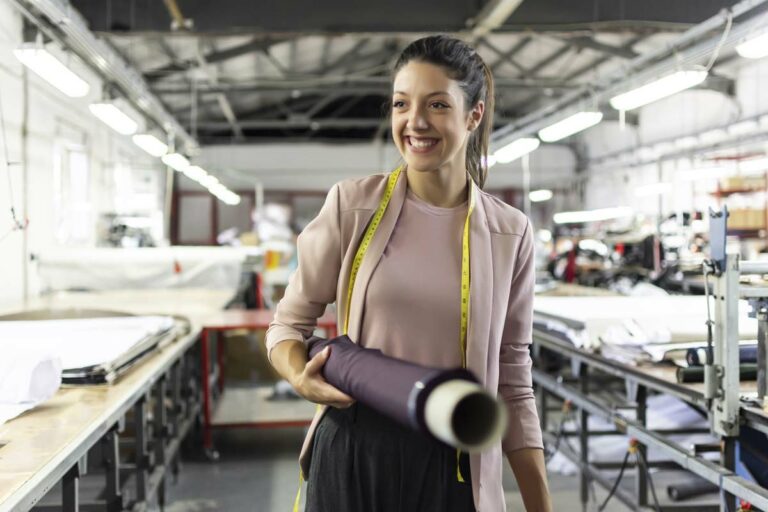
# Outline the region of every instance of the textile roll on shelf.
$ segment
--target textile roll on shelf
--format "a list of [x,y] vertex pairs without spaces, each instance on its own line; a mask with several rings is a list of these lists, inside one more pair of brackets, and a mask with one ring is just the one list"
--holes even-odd
[[384,355],[380,351],[361,347],[345,336],[331,339],[313,337],[308,340],[309,356],[313,357],[327,347],[331,347],[331,353],[323,368],[323,375],[328,382],[355,399],[401,423],[450,445],[468,452],[482,451],[500,439],[506,428],[506,409],[478,383],[471,372],[460,368],[447,370],[421,366]]
[[[686,361],[689,366],[702,366],[706,361],[706,347],[689,348],[686,353]],[[757,363],[757,344],[752,344],[750,345],[741,345],[739,348],[739,359],[741,363]]]

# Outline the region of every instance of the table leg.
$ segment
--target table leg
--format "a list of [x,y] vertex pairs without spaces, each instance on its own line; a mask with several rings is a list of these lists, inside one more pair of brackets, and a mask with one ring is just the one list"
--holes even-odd
[[218,384],[219,398],[223,392],[224,388],[224,355],[223,350],[224,346],[223,339],[223,332],[217,332],[215,337],[216,343],[218,378]]
[[211,401],[210,374],[209,333],[209,329],[203,329],[201,336],[201,380],[203,400],[203,423],[202,427],[203,433],[203,447],[207,456],[213,459],[213,446],[211,426]]

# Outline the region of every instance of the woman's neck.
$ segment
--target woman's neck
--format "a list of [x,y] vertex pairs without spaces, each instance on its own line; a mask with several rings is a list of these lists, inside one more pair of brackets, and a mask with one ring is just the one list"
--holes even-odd
[[467,188],[468,182],[466,173],[456,172],[452,170],[438,169],[430,172],[418,171],[406,172],[408,186],[417,197],[434,206],[448,208],[460,205],[467,200]]

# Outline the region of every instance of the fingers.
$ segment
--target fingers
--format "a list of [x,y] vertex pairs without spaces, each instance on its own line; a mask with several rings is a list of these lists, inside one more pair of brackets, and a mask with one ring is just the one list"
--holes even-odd
[[320,373],[322,369],[330,354],[330,347],[327,347],[317,354],[306,364],[305,368],[305,372],[312,375]]
[[330,404],[335,403],[351,405],[355,401],[352,397],[344,393],[328,383],[322,383],[318,385],[318,391],[321,395],[324,402]]

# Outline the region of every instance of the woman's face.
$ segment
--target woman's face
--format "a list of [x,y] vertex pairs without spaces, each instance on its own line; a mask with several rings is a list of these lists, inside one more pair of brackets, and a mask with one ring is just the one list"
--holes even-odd
[[472,130],[478,126],[482,116],[484,106],[482,100],[468,113],[465,107],[464,95],[457,81],[448,77],[441,67],[420,61],[410,61],[395,75],[392,102],[392,131],[394,141],[410,170],[431,171],[442,168],[465,171],[466,166],[465,159],[467,142]]

